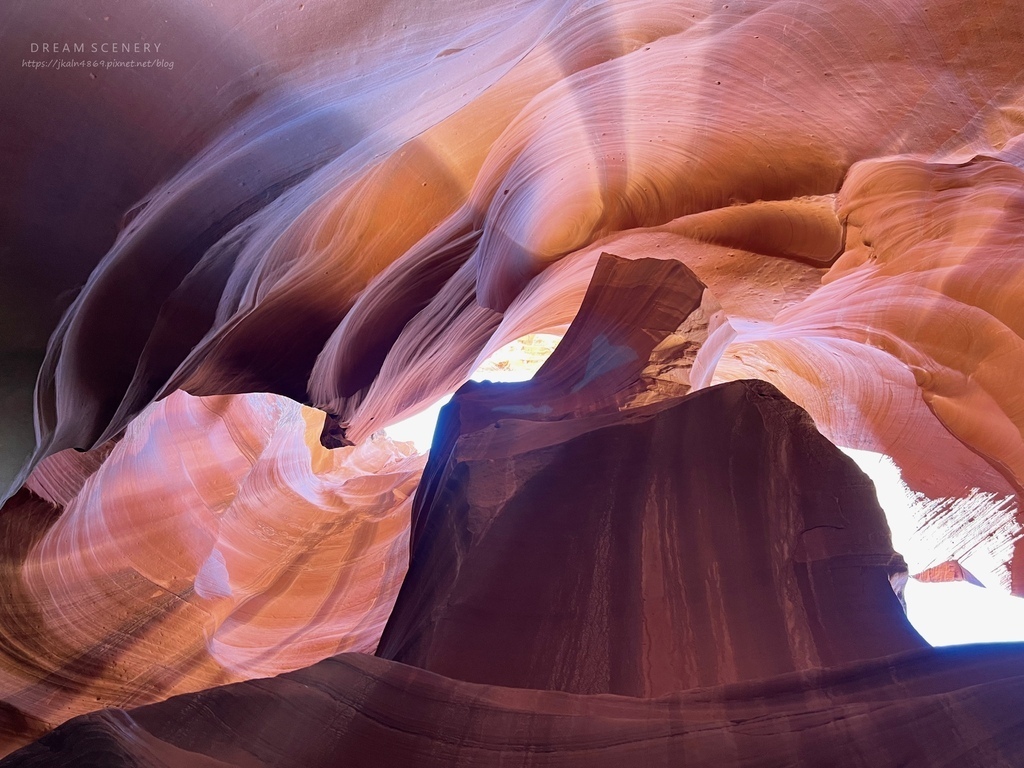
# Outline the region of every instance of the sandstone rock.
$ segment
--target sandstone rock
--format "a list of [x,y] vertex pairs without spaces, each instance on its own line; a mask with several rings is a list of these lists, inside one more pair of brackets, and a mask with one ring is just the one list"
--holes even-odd
[[[224,684],[306,668],[338,652],[373,651],[388,621],[382,653],[427,667],[341,656],[346,673],[324,687],[368,736],[337,728],[346,759],[494,762],[681,760],[721,764],[836,762],[839,749],[865,764],[1013,764],[1016,652],[920,655],[887,580],[900,570],[868,484],[829,443],[887,453],[917,496],[913,528],[936,564],[978,555],[999,567],[989,586],[1024,594],[1024,398],[1022,57],[1024,19],[1016,2],[841,0],[813,6],[788,0],[569,0],[337,3],[240,0],[207,4],[161,0],[112,12],[102,0],[41,0],[4,7],[0,78],[3,244],[0,248],[1,472],[35,442],[0,511],[0,727],[8,750],[90,709],[133,707],[191,691],[290,709],[297,722],[238,708],[273,743],[261,752],[255,730],[218,731],[220,713],[151,709],[181,731],[170,737],[143,716],[105,713],[67,727],[69,755],[86,729],[131,760],[279,762],[331,742],[307,705],[288,678],[274,677],[268,699]],[[566,335],[534,383],[501,389],[468,385],[447,413],[412,511],[423,458],[382,438],[380,430],[461,387],[491,352],[531,332]],[[35,40],[153,40],[174,68],[34,70],[20,63]],[[733,720],[714,704],[714,746],[689,732],[695,684],[747,702]],[[522,712],[570,703],[582,741]],[[608,691],[676,697],[637,700],[627,729]],[[389,692],[414,683],[440,703],[434,711]],[[408,741],[368,725],[409,716]],[[392,616],[411,540],[414,571]],[[506,650],[507,665],[487,657],[473,636]],[[484,710],[445,720],[467,696]],[[474,688],[473,680],[562,690]],[[800,702],[770,697],[797,679]],[[28,373],[38,369],[31,427]],[[506,629],[494,594],[517,621]],[[542,578],[556,564],[567,580]]]

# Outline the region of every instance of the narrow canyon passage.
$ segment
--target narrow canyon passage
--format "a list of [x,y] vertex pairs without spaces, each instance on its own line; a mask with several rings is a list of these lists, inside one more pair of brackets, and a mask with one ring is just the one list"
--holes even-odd
[[[1024,107],[1024,17],[1012,0],[827,0],[527,0],[523,2],[154,1],[144,4],[15,0],[0,10],[0,478],[0,754],[4,765],[821,765],[1015,766],[1024,763],[1021,643],[933,648],[906,615],[930,584],[964,587],[1014,620],[1024,591]],[[403,423],[447,397],[428,451],[403,437]],[[906,503],[886,521],[884,472],[862,473],[876,455]],[[948,623],[971,623],[967,609],[947,604]]]

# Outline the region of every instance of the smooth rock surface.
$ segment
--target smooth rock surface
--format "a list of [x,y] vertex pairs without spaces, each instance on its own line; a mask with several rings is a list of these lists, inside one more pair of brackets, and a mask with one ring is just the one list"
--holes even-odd
[[1024,649],[1018,643],[965,648],[929,649],[818,671],[791,674],[762,681],[692,690],[651,699],[604,695],[595,696],[504,688],[456,681],[412,667],[363,655],[344,654],[299,672],[217,688],[130,711],[107,710],[76,718],[0,763],[6,768],[84,766],[137,768],[212,766],[320,768],[330,766],[531,766],[711,766],[753,768],[788,765],[869,768],[1016,768],[1024,746],[1024,717],[1018,704],[1024,692]]
[[[463,427],[460,394],[447,407],[440,426],[450,452],[432,457],[416,504],[410,568],[376,654],[462,680],[520,688],[649,697],[689,688],[739,682],[881,656],[927,646],[907,622],[889,579],[907,570],[890,545],[888,529],[871,484],[852,461],[818,434],[808,416],[764,382],[734,382],[630,412],[545,420],[544,414],[517,419],[498,392],[472,390],[470,429]],[[492,423],[481,426],[478,408],[489,400]]]
[[[954,560],[993,588],[1024,594],[1024,310],[1024,17],[1016,0],[829,0],[522,0],[380,1],[10,0],[0,8],[0,435],[4,497],[0,525],[0,752],[19,747],[80,713],[141,705],[234,682],[302,669],[343,651],[373,652],[388,621],[383,652],[449,676],[363,659],[351,702],[370,718],[413,705],[383,691],[412,675],[464,692],[465,679],[641,695],[734,680],[759,701],[768,677],[845,663],[845,684],[904,701],[857,719],[830,703],[784,705],[771,744],[732,734],[726,748],[685,747],[687,761],[835,761],[840,746],[866,764],[1004,763],[1014,744],[1012,652],[999,656],[980,678],[953,671],[939,694],[880,681],[874,661],[919,645],[886,582],[902,578],[869,487],[829,443],[890,455],[914,495],[909,528],[924,552],[921,569]],[[552,721],[462,719],[459,737],[424,706],[410,743],[374,735],[360,744],[402,760],[562,760]],[[566,336],[535,382],[504,390],[466,387],[445,420],[421,484],[423,459],[379,432],[461,387],[492,352],[531,332]],[[174,68],[28,68],[33,43],[149,41]],[[229,761],[285,761],[318,743],[299,726],[246,712],[275,744],[252,758],[245,728],[195,747]],[[629,763],[638,753],[596,738],[582,763]],[[125,760],[166,748],[121,719]],[[536,649],[499,664],[469,638]],[[185,734],[217,730],[217,713],[171,717]],[[516,688],[517,697],[597,696],[573,707],[601,706],[607,696]],[[516,610],[515,626],[498,630],[494,593]],[[314,717],[299,696],[273,694],[301,720]],[[411,549],[415,572],[391,616]],[[527,603],[531,594],[559,610],[548,620]],[[644,760],[681,760],[676,742]],[[495,727],[486,758],[469,743]],[[540,746],[511,746],[503,724]],[[85,723],[109,738],[110,713]],[[602,715],[586,737],[618,727]],[[540,578],[557,564],[567,581]]]

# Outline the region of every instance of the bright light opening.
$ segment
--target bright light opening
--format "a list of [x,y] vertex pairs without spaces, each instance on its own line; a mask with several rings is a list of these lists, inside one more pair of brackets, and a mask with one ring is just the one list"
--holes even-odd
[[[473,381],[517,382],[531,379],[558,345],[562,337],[557,335],[539,333],[526,335],[502,347],[489,357],[470,377]],[[441,408],[452,398],[448,395],[438,400],[419,413],[387,427],[384,431],[387,436],[397,442],[412,442],[420,453],[428,451]]]
[[[910,578],[904,591],[908,618],[920,634],[934,646],[974,643],[1024,641],[1024,601],[999,591],[961,581],[941,583],[923,582]],[[879,502],[886,514],[892,535],[894,549],[902,554],[908,563],[910,573],[918,573],[933,564],[933,555],[913,538],[914,528],[913,507],[920,502],[903,482],[898,469],[889,457],[877,453],[851,449],[843,449],[874,482]],[[979,551],[962,560],[962,565],[985,585],[996,585],[996,569],[998,565]]]

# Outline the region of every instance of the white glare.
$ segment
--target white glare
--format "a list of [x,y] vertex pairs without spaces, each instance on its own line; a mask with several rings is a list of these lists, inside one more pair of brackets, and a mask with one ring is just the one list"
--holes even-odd
[[[908,579],[905,591],[908,618],[920,634],[934,646],[990,642],[1024,641],[1024,600],[1010,596],[996,589],[985,588],[963,582],[931,583]],[[895,549],[904,556],[913,575],[934,564],[934,556],[913,537],[914,527],[912,512],[914,497],[902,480],[898,469],[889,457],[878,453],[844,448],[846,452],[874,482],[879,502],[887,516]],[[985,585],[994,585],[996,563],[989,562],[980,552],[961,563]]]
[[[525,336],[504,346],[488,358],[470,377],[474,381],[514,382],[530,380],[561,340],[561,336],[539,333]],[[416,415],[391,425],[384,430],[392,440],[400,442],[412,442],[420,453],[428,451],[440,410],[452,397],[448,395],[440,399]]]

